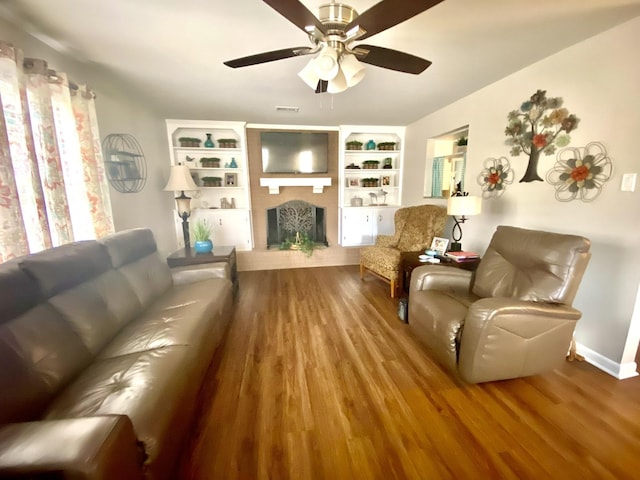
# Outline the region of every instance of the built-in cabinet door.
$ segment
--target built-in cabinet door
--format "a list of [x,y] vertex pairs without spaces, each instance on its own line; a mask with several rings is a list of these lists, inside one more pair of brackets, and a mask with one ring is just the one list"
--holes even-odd
[[251,236],[250,211],[245,209],[213,209],[209,210],[199,209],[193,213],[191,221],[194,222],[201,218],[206,220],[212,231],[211,239],[214,245],[235,246],[238,251],[252,250]]
[[394,215],[398,208],[379,208],[375,210],[376,228],[375,235],[393,235],[395,230],[394,225]]
[[373,209],[369,208],[346,208],[342,210],[342,246],[349,246],[368,245],[373,244],[374,238],[374,232],[375,214]]

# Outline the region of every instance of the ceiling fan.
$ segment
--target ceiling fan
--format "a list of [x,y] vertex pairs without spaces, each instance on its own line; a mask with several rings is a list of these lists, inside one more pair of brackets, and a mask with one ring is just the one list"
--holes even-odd
[[233,68],[244,67],[299,56],[319,53],[298,75],[317,93],[338,93],[358,83],[364,77],[364,67],[360,62],[405,73],[420,74],[431,65],[431,61],[403,52],[378,46],[361,44],[353,45],[353,42],[363,40],[409,19],[438,4],[444,0],[383,0],[359,15],[353,8],[345,4],[331,2],[320,6],[317,18],[298,0],[262,0],[307,34],[313,46],[309,47],[296,47],[260,53],[227,61],[223,64]]

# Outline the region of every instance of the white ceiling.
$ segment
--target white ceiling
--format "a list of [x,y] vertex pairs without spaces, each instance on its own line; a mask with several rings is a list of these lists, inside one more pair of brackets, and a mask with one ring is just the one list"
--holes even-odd
[[[296,75],[311,57],[299,57],[248,67],[232,69],[223,65],[223,61],[266,51],[311,44],[304,33],[260,0],[20,0],[0,0],[0,6],[28,31],[53,39],[51,43],[82,60],[99,64],[124,80],[155,106],[163,117],[172,118],[240,120],[256,123],[327,125],[352,124],[408,124],[478,89],[551,54],[639,15],[640,0],[447,0],[415,17],[367,39],[368,43],[407,52],[433,61],[433,65],[418,76],[367,66],[367,75],[360,84],[340,94],[316,94]],[[376,0],[351,0],[349,4],[361,13],[375,4]],[[327,0],[302,0],[313,13]],[[298,113],[275,112],[276,105],[301,107]]]

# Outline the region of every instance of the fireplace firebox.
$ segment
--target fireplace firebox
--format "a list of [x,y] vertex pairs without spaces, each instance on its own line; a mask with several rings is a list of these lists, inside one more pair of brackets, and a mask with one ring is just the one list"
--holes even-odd
[[304,237],[317,245],[328,246],[326,235],[326,209],[300,200],[293,200],[267,210],[267,248],[281,248],[286,244],[294,244]]

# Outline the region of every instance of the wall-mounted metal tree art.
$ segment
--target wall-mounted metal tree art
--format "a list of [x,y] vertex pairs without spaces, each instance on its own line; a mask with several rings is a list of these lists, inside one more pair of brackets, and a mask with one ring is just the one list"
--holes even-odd
[[537,173],[538,162],[540,154],[551,155],[555,153],[557,147],[564,147],[570,143],[569,133],[577,128],[579,119],[565,108],[562,108],[563,100],[559,97],[547,98],[545,90],[538,90],[528,100],[522,103],[519,110],[511,111],[508,115],[508,124],[505,130],[505,134],[508,138],[505,143],[512,147],[510,152],[511,156],[518,156],[523,152],[529,155],[529,160],[526,171],[520,182],[544,181]]
[[556,162],[552,169],[547,172],[547,181],[555,187],[556,191],[555,195],[557,200],[565,202],[579,199],[585,202],[591,202],[599,195],[605,182],[609,180],[612,174],[612,163],[603,144],[596,142],[591,142],[583,148],[566,148],[558,152]]
[[483,162],[483,169],[476,179],[482,188],[482,197],[486,199],[500,197],[506,189],[506,186],[512,184],[514,177],[514,173],[506,157],[488,158]]

